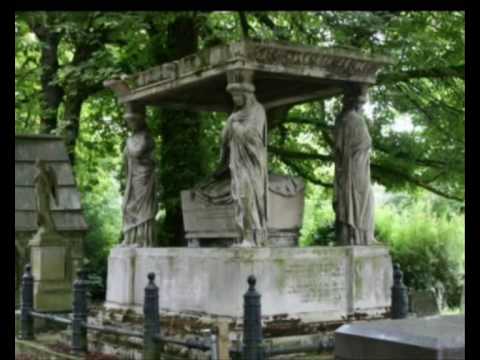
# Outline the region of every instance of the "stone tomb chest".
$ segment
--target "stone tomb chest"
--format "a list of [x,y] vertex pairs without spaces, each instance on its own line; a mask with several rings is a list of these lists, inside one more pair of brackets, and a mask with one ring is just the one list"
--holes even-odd
[[84,217],[81,203],[80,194],[76,186],[72,169],[63,139],[61,137],[46,135],[15,135],[15,258],[16,270],[15,274],[16,290],[16,301],[23,267],[31,259],[28,244],[38,229],[36,222],[36,205],[33,181],[34,173],[34,163],[37,158],[46,162],[47,165],[52,167],[56,175],[58,184],[58,206],[53,202],[51,203],[53,219],[57,230],[67,241],[65,273],[67,278],[73,279],[75,264],[83,258],[83,242],[87,227]]
[[[267,246],[297,246],[299,234],[303,221],[304,201],[304,181],[300,178],[270,174],[269,178],[268,219],[268,233]],[[193,190],[182,191],[181,196],[184,226],[189,246],[211,246],[228,245],[238,236],[234,220],[234,209],[232,204],[222,205],[213,205],[203,199]],[[220,187],[228,190],[230,185],[228,178]]]

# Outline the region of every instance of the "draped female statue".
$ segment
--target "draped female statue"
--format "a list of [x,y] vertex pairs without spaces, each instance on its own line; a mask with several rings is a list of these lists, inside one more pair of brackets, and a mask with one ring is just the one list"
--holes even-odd
[[213,204],[226,204],[233,203],[235,211],[235,221],[241,240],[241,246],[258,246],[263,244],[266,236],[266,199],[267,177],[266,126],[266,116],[265,109],[256,99],[254,93],[255,89],[250,80],[241,82],[230,80],[226,90],[231,93],[234,105],[234,109],[223,129],[220,168],[209,181],[200,185],[196,190],[197,194]]
[[155,196],[154,159],[153,160],[154,148],[154,142],[148,130],[143,113],[138,113],[128,112],[125,117],[129,126],[133,133],[127,140],[124,152],[124,160],[126,165],[127,181],[124,195],[122,208],[123,212],[123,239],[122,246],[128,246],[149,247],[153,246],[154,236],[154,220],[156,207]]
[[366,245],[374,243],[374,202],[373,193],[370,181],[370,161],[371,139],[365,122],[362,116],[362,107],[366,101],[367,86],[353,85],[345,91],[342,111],[335,124],[335,170],[334,199],[333,203],[336,216],[336,223],[337,239],[340,245]]
[[35,171],[33,180],[35,192],[35,196],[37,217],[37,226],[43,231],[47,233],[55,232],[55,224],[51,213],[50,198],[52,197],[58,206],[57,185],[57,180],[56,175],[52,168],[46,166],[45,162],[39,159],[36,159],[35,166]]

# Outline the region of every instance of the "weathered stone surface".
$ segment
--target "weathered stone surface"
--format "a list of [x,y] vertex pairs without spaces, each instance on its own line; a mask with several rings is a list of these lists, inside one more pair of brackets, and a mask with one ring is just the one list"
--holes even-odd
[[[17,162],[15,165],[15,184],[18,186],[33,186],[33,179],[34,173],[33,162]],[[57,175],[58,186],[75,186],[75,182],[71,168],[70,164],[61,162],[49,163]]]
[[[83,210],[75,210],[69,211],[64,210],[60,211],[52,211],[52,216],[57,230],[61,231],[78,232],[84,233],[88,228],[83,214]],[[15,211],[15,226],[17,232],[32,232],[36,230],[36,218],[35,211]]]
[[57,136],[41,135],[15,135],[15,162],[27,162],[33,165],[36,158],[49,162],[69,162],[67,151],[62,151],[64,146],[62,138]]
[[50,206],[56,229],[78,231],[87,231],[87,225],[83,216],[80,196],[75,184],[73,173],[64,142],[62,137],[44,135],[15,135],[15,232],[37,231],[34,211],[36,210],[33,178],[35,171],[34,165],[37,158],[43,161],[55,171],[58,186],[58,206],[51,200]]
[[118,305],[123,305],[129,307],[133,305],[134,301],[134,281],[136,253],[136,249],[117,247],[111,251],[108,262],[107,293],[106,298],[107,304]]
[[[148,272],[155,272],[157,285],[160,289],[160,310],[178,313],[190,312],[239,318],[243,312],[243,294],[246,288],[246,279],[251,273],[257,277],[257,289],[262,295],[262,312],[266,319],[278,316],[301,319],[306,322],[340,320],[356,312],[371,315],[383,313],[390,304],[390,288],[392,284],[392,267],[387,248],[373,246],[362,249],[351,247],[270,248],[239,249],[235,248],[170,248],[138,249],[128,253],[118,248],[112,251],[109,260],[107,307],[130,308],[141,312]],[[369,290],[380,286],[373,292]]]
[[419,319],[384,320],[344,325],[335,332],[335,358],[341,360],[375,360],[386,359],[395,360],[416,359],[420,360],[441,359],[465,359],[465,316],[441,316]]
[[374,205],[373,190],[371,186],[370,171],[370,154],[372,142],[365,120],[362,116],[362,107],[367,99],[367,85],[351,84],[345,91],[343,99],[343,108],[335,122],[334,136],[335,142],[335,162],[334,195],[333,202],[336,218],[336,236],[338,245],[369,245],[374,243]]
[[203,111],[231,111],[231,104],[225,92],[225,75],[228,71],[243,68],[252,69],[256,74],[255,86],[258,100],[267,108],[288,104],[300,103],[321,97],[337,95],[342,92],[340,84],[348,81],[368,83],[374,83],[377,70],[390,61],[384,57],[364,55],[358,51],[347,51],[339,49],[310,47],[301,45],[272,42],[261,42],[243,41],[241,42],[209,48],[172,62],[160,65],[118,81],[110,81],[105,84],[116,91],[122,102],[140,101],[147,104],[160,104],[169,107]]
[[32,274],[34,278],[34,306],[36,310],[45,311],[67,311],[71,309],[71,282],[66,272],[67,258],[67,249],[64,241],[58,233],[45,233],[40,230],[34,237],[30,243],[31,247],[30,253],[32,268]]
[[145,121],[145,109],[135,109],[130,106],[124,116],[127,123],[133,133],[128,137],[124,151],[124,160],[126,171],[126,183],[122,206],[123,224],[123,238],[121,246],[134,246],[149,247],[153,246],[154,236],[154,219],[156,212],[155,187],[155,179],[154,172],[155,168],[154,155],[154,150],[155,144]]
[[419,317],[435,315],[439,314],[440,310],[438,302],[434,292],[433,291],[423,290],[418,291],[412,290],[410,295],[411,307],[411,311]]
[[392,278],[393,276],[391,266],[385,254],[386,248],[379,246],[353,246],[351,249],[353,257],[353,269],[352,300],[353,300],[351,312],[360,313],[366,310],[378,303],[387,304],[390,306],[391,300],[390,290],[386,290],[392,286]]
[[[51,210],[54,211],[58,210],[62,211],[69,210],[80,210],[83,208],[81,206],[80,195],[77,189],[65,188],[58,188],[58,205],[53,202],[51,204]],[[15,211],[35,211],[35,200],[34,191],[33,187],[17,187],[15,190],[15,200],[16,198],[15,207]]]
[[[296,246],[303,220],[304,204],[304,191],[302,179],[296,177],[291,180],[285,176],[269,174],[268,220],[267,224],[269,237],[266,242],[266,246]],[[233,204],[217,205],[210,204],[194,194],[191,190],[181,191],[182,212],[187,239],[232,238],[238,237],[235,223]],[[296,188],[286,186],[290,183],[298,184]]]

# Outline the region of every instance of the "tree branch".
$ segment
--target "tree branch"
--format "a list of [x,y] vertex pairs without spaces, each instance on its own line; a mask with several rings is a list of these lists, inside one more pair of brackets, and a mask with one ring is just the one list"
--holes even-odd
[[274,34],[277,38],[279,40],[286,41],[290,41],[289,37],[284,34],[278,27],[269,17],[269,16],[264,13],[255,13],[254,15],[257,20],[261,23],[267,26]]
[[248,33],[250,28],[250,27],[247,20],[246,15],[244,11],[239,11],[240,22],[242,31],[242,35],[244,39],[248,39],[249,37]]
[[408,71],[392,73],[379,74],[377,78],[377,84],[386,84],[400,82],[404,82],[421,78],[440,78],[438,79],[455,77],[459,78],[464,79],[465,75],[465,64],[453,66],[440,68],[421,69],[417,69]]
[[371,168],[376,171],[372,172],[372,177],[381,182],[381,178],[375,173],[375,172],[379,173],[388,173],[396,177],[399,177],[413,184],[445,198],[462,202],[465,200],[458,197],[444,192],[433,187],[421,180],[412,176],[410,176],[394,169],[390,168],[380,165],[371,163]]
[[318,185],[329,188],[333,188],[333,184],[331,183],[327,183],[323,181],[313,177],[309,174],[303,171],[300,167],[289,161],[281,157],[281,161],[285,163],[286,165],[290,167],[299,175],[303,178],[316,185]]
[[313,153],[309,153],[287,150],[272,146],[267,147],[270,152],[281,157],[286,157],[291,159],[304,160],[320,160],[329,162],[333,161],[333,156],[329,155],[325,155]]
[[[285,158],[304,160],[312,160],[333,161],[333,157],[325,155],[285,150],[274,147],[269,147],[270,152],[280,157],[281,161],[291,167],[303,177],[312,183],[328,187],[329,185],[317,179],[306,173],[293,163]],[[404,173],[400,171],[377,164],[371,163],[371,169],[376,171],[372,171],[372,177],[377,181],[382,182],[382,180],[378,173],[386,173],[403,179],[413,184],[445,198],[462,202],[465,200],[458,197],[444,192],[431,186],[426,182],[422,180]]]

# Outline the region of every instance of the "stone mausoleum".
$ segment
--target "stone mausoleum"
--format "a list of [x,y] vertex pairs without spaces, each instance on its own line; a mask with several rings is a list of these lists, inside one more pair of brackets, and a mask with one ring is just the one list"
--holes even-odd
[[[251,273],[257,277],[257,289],[262,295],[262,312],[265,322],[293,321],[297,324],[341,322],[353,317],[382,317],[389,309],[392,280],[392,262],[387,248],[374,243],[362,245],[351,244],[329,247],[298,248],[298,239],[303,220],[304,186],[302,179],[268,172],[265,156],[258,156],[258,170],[249,165],[235,173],[232,157],[237,151],[230,145],[230,176],[214,179],[215,187],[206,182],[181,193],[185,231],[189,246],[182,248],[146,248],[142,246],[119,246],[113,249],[109,257],[106,308],[132,309],[141,314],[148,272],[155,272],[160,294],[160,311],[165,314],[196,316],[206,318],[222,318],[239,324],[243,315],[242,295],[246,289],[246,279]],[[246,124],[250,119],[267,122],[270,112],[281,106],[298,104],[345,94],[346,89],[359,85],[366,86],[374,84],[378,71],[389,59],[338,49],[310,47],[281,43],[242,41],[208,49],[140,73],[109,81],[104,84],[113,90],[126,110],[126,119],[145,117],[145,106],[231,113],[223,137],[231,142],[240,123]],[[237,206],[235,183],[248,188],[255,200],[245,207]],[[268,141],[265,124],[258,129],[260,151],[266,152]],[[234,96],[238,89],[253,94],[251,104]],[[245,174],[259,174],[254,188],[241,178]],[[251,216],[250,226],[238,221]],[[250,112],[234,108],[251,106]]]
[[[65,263],[58,265],[63,267],[63,271],[52,273],[45,283],[55,283],[60,276],[71,284],[75,276],[75,270],[83,259],[83,245],[86,232],[88,228],[84,217],[80,195],[76,185],[72,168],[66,149],[63,138],[50,135],[15,135],[15,142],[15,273],[16,305],[19,301],[19,289],[24,265],[31,261],[29,244],[38,230],[36,218],[36,205],[34,184],[35,164],[37,159],[42,161],[48,166],[52,168],[56,175],[58,204],[51,200],[51,208],[53,220],[57,231],[65,240]],[[58,292],[52,288],[46,294],[46,299],[50,298],[54,310],[55,301],[59,297]],[[50,261],[54,261],[59,257],[53,257]]]

